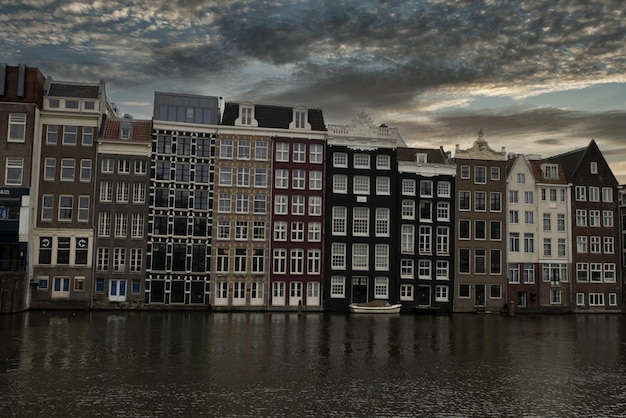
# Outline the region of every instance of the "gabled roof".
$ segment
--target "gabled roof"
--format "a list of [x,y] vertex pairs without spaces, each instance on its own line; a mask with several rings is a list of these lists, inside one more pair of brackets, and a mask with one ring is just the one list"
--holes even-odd
[[148,120],[117,119],[111,119],[106,121],[106,123],[102,137],[103,140],[120,140],[120,127],[122,123],[128,123],[132,125],[132,136],[129,141],[136,142],[150,142],[152,138],[152,121]]
[[549,160],[554,162],[558,162],[562,167],[568,179],[572,177],[587,152],[588,148],[589,147],[585,147],[547,158]]
[[57,82],[52,81],[49,87],[47,94],[48,96],[57,97],[88,98],[86,99],[99,99],[101,84],[85,83],[79,83]]
[[446,159],[441,149],[415,148],[398,147],[397,150],[397,161],[406,161],[415,162],[415,154],[427,154],[427,163],[436,164],[447,164]]
[[[289,129],[289,126],[293,120],[293,107],[289,107],[272,105],[264,105],[258,104],[254,105],[254,117],[258,123],[258,127],[264,128],[283,129]],[[222,118],[221,125],[234,126],[239,114],[240,103],[230,102],[226,102]],[[308,115],[308,121],[311,126],[311,130],[316,131],[324,131],[326,130],[322,109],[307,109]]]
[[[528,161],[532,171],[534,178],[537,183],[556,184],[568,184],[568,178],[563,167],[559,162],[546,159],[543,160],[534,160]],[[557,178],[548,178],[544,176],[544,171],[542,167],[546,164],[557,165]]]

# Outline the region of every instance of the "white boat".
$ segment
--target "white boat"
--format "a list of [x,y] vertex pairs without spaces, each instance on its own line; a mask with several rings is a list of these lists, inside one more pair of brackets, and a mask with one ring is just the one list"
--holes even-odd
[[400,312],[402,305],[400,304],[391,304],[387,301],[370,301],[372,302],[360,303],[353,303],[349,305],[350,310],[352,313],[375,314],[395,314]]

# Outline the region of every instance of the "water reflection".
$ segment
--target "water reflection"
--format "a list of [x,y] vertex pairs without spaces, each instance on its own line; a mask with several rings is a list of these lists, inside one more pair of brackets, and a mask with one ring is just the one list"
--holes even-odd
[[615,416],[626,411],[626,358],[625,354],[626,320],[620,315],[506,317],[497,315],[413,316],[374,316],[274,313],[209,314],[184,312],[78,313],[31,312],[20,315],[0,317],[0,411],[7,416],[235,416],[284,416],[301,415],[346,416],[470,416],[474,415],[519,416]]

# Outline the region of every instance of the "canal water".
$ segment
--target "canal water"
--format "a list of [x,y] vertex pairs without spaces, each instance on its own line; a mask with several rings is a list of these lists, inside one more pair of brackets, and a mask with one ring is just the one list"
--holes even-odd
[[252,416],[380,417],[403,416],[490,416],[591,417],[626,416],[626,315],[517,316],[461,314],[446,316],[370,316],[318,314],[159,312],[32,312],[0,317],[0,417],[29,417]]

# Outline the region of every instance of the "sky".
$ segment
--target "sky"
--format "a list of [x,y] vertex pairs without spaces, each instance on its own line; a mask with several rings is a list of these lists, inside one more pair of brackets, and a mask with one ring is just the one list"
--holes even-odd
[[463,149],[471,146],[480,129],[492,148],[513,153],[540,154],[545,157],[587,146],[593,137],[621,183],[626,183],[626,3],[622,0],[413,0],[278,0],[274,1],[186,0],[128,0],[110,1],[0,0],[0,62],[35,67],[58,81],[105,81],[109,100],[137,119],[151,119],[154,91],[220,96],[223,100],[323,108],[326,124],[346,124],[363,110],[377,123],[397,128],[410,147],[440,147],[453,152],[458,143]]

